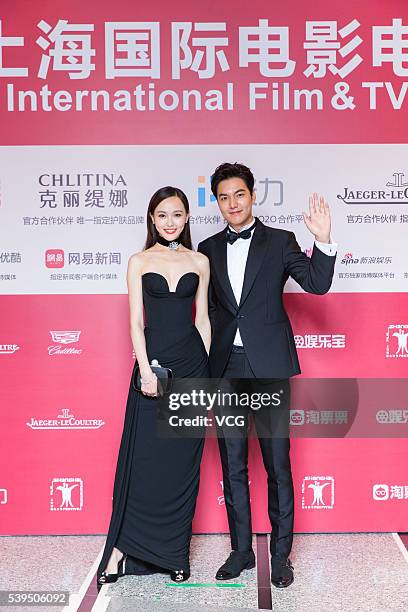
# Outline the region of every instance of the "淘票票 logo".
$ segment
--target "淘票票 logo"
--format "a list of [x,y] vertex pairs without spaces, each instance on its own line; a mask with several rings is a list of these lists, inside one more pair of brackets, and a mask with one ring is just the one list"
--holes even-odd
[[294,426],[303,425],[305,422],[305,417],[304,410],[292,409],[290,411],[290,425],[296,425]]
[[400,500],[408,500],[408,485],[404,484],[386,484],[382,483],[380,484],[374,484],[372,490],[372,494],[373,500],[377,501]]
[[386,484],[377,484],[373,485],[373,499],[379,501],[385,501],[389,499],[389,486]]
[[328,426],[333,425],[343,425],[349,423],[349,415],[347,410],[316,410],[290,409],[290,426],[295,426],[310,425],[314,426],[319,425],[324,425]]

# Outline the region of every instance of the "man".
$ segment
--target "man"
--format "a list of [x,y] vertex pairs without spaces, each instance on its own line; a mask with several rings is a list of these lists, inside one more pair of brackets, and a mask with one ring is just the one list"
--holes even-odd
[[[224,163],[215,170],[211,182],[211,189],[217,200],[220,210],[228,225],[224,230],[200,243],[198,250],[209,258],[211,269],[211,280],[209,292],[209,312],[213,334],[209,357],[211,376],[232,379],[239,387],[239,379],[252,379],[252,386],[268,379],[277,382],[282,393],[285,388],[287,424],[288,416],[289,377],[300,373],[292,329],[282,301],[283,287],[290,275],[307,293],[324,294],[330,289],[334,269],[336,246],[330,243],[330,214],[328,204],[315,193],[309,200],[309,214],[303,213],[305,224],[316,238],[311,259],[302,252],[292,232],[268,227],[253,217],[252,207],[255,201],[254,178],[250,169],[241,164]],[[276,587],[288,587],[293,581],[293,567],[289,558],[293,537],[294,500],[289,451],[290,447],[289,436],[259,435],[262,425],[260,412],[253,413],[268,481],[268,512],[272,528],[270,548],[272,569],[271,580]],[[252,548],[252,532],[247,470],[248,448],[247,435],[218,435],[223,474],[225,501],[230,531],[232,553],[216,573],[217,580],[231,579],[240,575],[241,571],[255,566],[255,557]]]

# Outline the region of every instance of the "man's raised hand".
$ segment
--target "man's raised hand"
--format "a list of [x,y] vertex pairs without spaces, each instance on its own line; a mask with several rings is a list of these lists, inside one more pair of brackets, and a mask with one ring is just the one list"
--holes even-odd
[[330,209],[328,204],[324,198],[315,192],[309,198],[309,214],[303,212],[303,217],[306,225],[310,232],[314,235],[316,240],[325,243],[330,243],[330,232],[331,226]]

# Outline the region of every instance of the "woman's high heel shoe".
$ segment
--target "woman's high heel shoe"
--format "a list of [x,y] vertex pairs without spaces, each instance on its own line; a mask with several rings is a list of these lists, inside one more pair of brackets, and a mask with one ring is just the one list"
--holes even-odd
[[171,570],[170,573],[171,580],[175,582],[183,582],[189,579],[190,577],[190,573],[183,570]]
[[109,583],[115,583],[120,577],[124,576],[125,572],[124,566],[125,566],[126,555],[125,553],[119,561],[117,569],[117,573],[110,573],[102,572],[101,576],[98,579],[98,584],[101,585]]

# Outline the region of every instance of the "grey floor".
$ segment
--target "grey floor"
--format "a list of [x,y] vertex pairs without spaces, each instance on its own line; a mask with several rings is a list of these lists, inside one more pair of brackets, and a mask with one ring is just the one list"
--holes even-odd
[[[0,537],[0,590],[35,591],[70,591],[70,604],[64,608],[36,606],[35,612],[58,610],[86,612],[92,610],[96,611],[123,612],[131,611],[184,612],[244,611],[266,609],[282,612],[333,612],[337,611],[368,612],[408,611],[408,536],[399,537],[395,534],[321,534],[317,535],[296,535],[291,559],[295,567],[295,582],[287,589],[270,588],[272,604],[265,608],[259,607],[259,601],[265,601],[261,589],[269,593],[269,584],[262,587],[258,581],[261,568],[243,572],[239,578],[227,583],[217,583],[214,578],[215,571],[229,554],[229,538],[224,535],[193,536],[191,553],[192,576],[188,582],[178,585],[171,583],[168,576],[159,574],[146,577],[125,576],[115,584],[104,586],[98,596],[94,577],[104,538],[100,536]],[[8,608],[0,606],[1,610],[27,611],[27,607],[14,606]],[[260,540],[254,536],[254,550],[259,550]],[[267,570],[265,558],[257,564]]]

